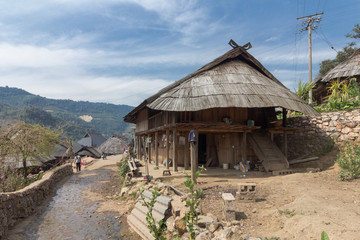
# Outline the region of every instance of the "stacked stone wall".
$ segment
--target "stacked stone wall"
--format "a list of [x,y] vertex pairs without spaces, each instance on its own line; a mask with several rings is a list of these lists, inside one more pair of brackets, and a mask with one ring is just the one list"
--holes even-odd
[[321,154],[331,145],[335,143],[341,143],[345,141],[356,141],[360,140],[360,110],[358,109],[351,111],[344,111],[323,113],[318,117],[309,117],[303,116],[288,119],[288,126],[300,129],[294,134],[289,136],[288,141],[289,159],[292,159],[307,156],[314,156]]
[[33,183],[25,188],[15,192],[4,193],[0,193],[0,240],[5,239],[9,228],[13,226],[19,219],[27,217],[33,213],[39,205],[41,205],[46,198],[52,193],[57,183],[67,176],[71,175],[73,172],[71,165],[67,164],[56,168],[45,173],[42,179]]

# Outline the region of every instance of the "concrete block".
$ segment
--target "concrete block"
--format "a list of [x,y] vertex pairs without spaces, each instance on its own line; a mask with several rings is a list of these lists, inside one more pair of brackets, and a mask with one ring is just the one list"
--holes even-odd
[[280,170],[272,171],[272,175],[275,176],[286,175],[294,173],[292,170],[287,169],[285,170]]
[[239,188],[238,192],[241,194],[255,193],[256,191],[256,183],[238,183],[238,190]]

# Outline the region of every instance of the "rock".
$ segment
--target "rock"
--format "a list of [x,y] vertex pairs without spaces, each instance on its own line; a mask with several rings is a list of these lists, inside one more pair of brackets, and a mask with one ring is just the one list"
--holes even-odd
[[214,222],[218,222],[219,221],[217,217],[213,214],[211,213],[207,213],[206,216],[208,216],[212,218]]
[[174,216],[170,216],[166,221],[167,230],[172,233],[173,232],[175,231],[175,218]]
[[183,216],[181,216],[182,209],[186,208],[185,203],[181,201],[181,197],[175,195],[173,196],[172,197],[171,203],[172,214],[175,216],[179,216],[183,217],[185,216],[185,212],[183,210]]
[[199,220],[197,225],[202,228],[204,228],[211,223],[215,222],[214,221],[212,217],[203,215],[201,215],[199,216],[200,220]]
[[123,197],[129,190],[129,188],[128,187],[124,187],[121,189],[120,196]]
[[197,236],[196,236],[195,240],[210,240],[214,238],[214,234],[212,232],[208,231],[205,231],[201,233]]
[[241,236],[242,232],[239,226],[232,226],[234,227],[230,227],[226,228],[217,235],[215,239],[220,240],[239,240],[239,236]]
[[212,233],[213,233],[219,228],[220,224],[219,222],[214,222],[212,223],[211,223],[207,225],[207,229]]
[[252,213],[256,213],[257,211],[257,209],[255,207],[252,211]]
[[186,222],[179,218],[177,218],[176,217],[175,222],[174,226],[175,228],[179,233],[179,235],[183,235],[186,231],[187,232]]

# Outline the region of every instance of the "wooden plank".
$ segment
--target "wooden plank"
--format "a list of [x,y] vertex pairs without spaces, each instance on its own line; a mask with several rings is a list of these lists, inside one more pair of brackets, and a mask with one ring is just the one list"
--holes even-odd
[[307,162],[312,161],[318,160],[320,158],[316,157],[309,157],[311,158],[299,159],[289,160],[289,164],[294,164]]

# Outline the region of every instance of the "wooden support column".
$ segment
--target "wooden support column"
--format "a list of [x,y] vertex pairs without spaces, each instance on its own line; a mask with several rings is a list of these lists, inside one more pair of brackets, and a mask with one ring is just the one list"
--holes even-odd
[[199,142],[199,131],[197,130],[195,130],[196,141],[195,150],[195,171],[199,170],[198,169],[198,158],[199,148],[198,150]]
[[288,154],[288,146],[287,142],[287,140],[288,142],[287,137],[288,139],[286,131],[284,131],[283,138],[283,152],[287,160]]
[[167,128],[166,133],[166,169],[169,169],[169,149],[170,151],[169,145],[170,141],[169,143],[169,131]]
[[[151,142],[148,142],[148,162],[151,163],[151,144],[152,146]],[[151,136],[149,133],[148,138],[151,138]]]
[[287,109],[286,108],[282,108],[283,119],[282,126],[285,127],[286,127],[287,123]]
[[196,148],[195,150],[197,143],[193,142],[190,142],[190,149],[191,165],[191,178],[193,182],[196,182],[195,174],[196,172],[196,162],[195,164],[196,158]]
[[157,168],[159,166],[158,159],[158,143],[159,145],[158,140],[158,132],[155,132],[155,143],[154,141],[155,147],[155,164]]
[[242,162],[244,165],[245,166],[247,159],[247,135],[246,137],[247,133],[245,132],[243,133],[242,144]]
[[184,157],[184,166],[185,170],[188,170],[189,168],[189,144],[190,144],[187,140],[187,138],[185,142]]
[[136,137],[137,145],[137,150],[136,148],[137,154],[137,159],[141,160],[140,159],[140,148],[141,150],[140,141],[140,137],[138,136]]
[[174,128],[173,133],[173,155],[172,159],[173,163],[173,171],[178,171],[177,166],[177,138],[176,131]]

